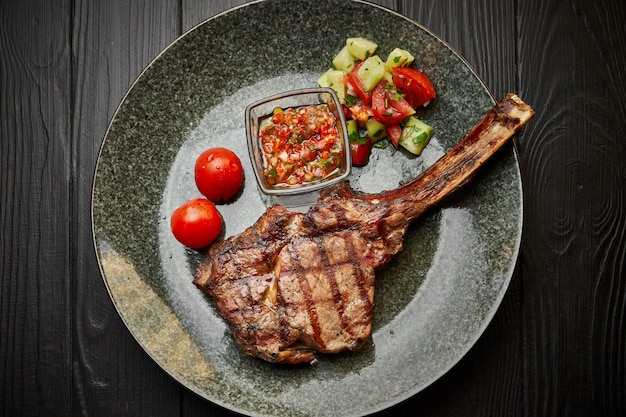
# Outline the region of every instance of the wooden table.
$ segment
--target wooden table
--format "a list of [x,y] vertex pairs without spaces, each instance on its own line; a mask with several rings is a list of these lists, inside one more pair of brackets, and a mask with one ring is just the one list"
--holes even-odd
[[[497,98],[512,90],[534,106],[538,114],[518,140],[524,195],[524,224],[519,265],[499,311],[477,344],[458,365],[427,389],[379,416],[626,416],[626,55],[626,13],[623,1],[470,0],[381,1],[377,2],[421,23],[455,47],[479,73]],[[127,89],[147,64],[180,35],[203,20],[246,1],[156,0],[26,0],[0,2],[0,325],[0,414],[32,416],[231,416],[236,415],[198,397],[163,372],[135,341],[118,316],[101,278],[93,246],[90,213],[92,179],[98,153],[107,125]]]

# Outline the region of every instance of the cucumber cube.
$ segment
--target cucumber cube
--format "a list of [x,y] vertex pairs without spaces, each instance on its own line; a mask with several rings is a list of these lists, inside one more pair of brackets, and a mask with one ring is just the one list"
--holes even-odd
[[383,78],[386,70],[385,65],[381,58],[377,55],[373,55],[365,60],[356,72],[363,85],[363,89],[368,92],[372,90]]
[[345,103],[346,94],[347,86],[346,82],[347,76],[343,71],[339,70],[329,70],[326,74],[327,83],[330,88],[334,90],[341,104]]
[[328,78],[328,72],[332,71],[334,69],[330,69],[323,73],[317,80],[317,82],[320,87],[329,87]]
[[350,73],[355,66],[358,61],[358,59],[349,52],[347,46],[344,46],[337,54],[333,59],[332,62],[335,68],[342,71],[346,73]]
[[350,119],[346,121],[346,125],[349,141],[352,143],[357,141],[360,137],[358,129],[357,121],[353,119]]
[[393,83],[393,75],[391,71],[388,67],[385,66],[385,70],[386,69],[384,74],[383,79],[389,82],[389,83]]
[[380,123],[375,118],[369,118],[365,124],[368,136],[370,137],[373,143],[375,143],[387,137],[387,132],[384,124]]
[[350,53],[357,58],[362,61],[373,55],[377,48],[377,44],[363,38],[358,37],[356,38],[347,38],[346,45]]
[[405,67],[410,65],[414,61],[414,57],[407,51],[399,48],[395,48],[388,56],[386,63],[386,66],[391,69],[391,68],[404,66]]
[[433,128],[414,116],[410,116],[407,121],[402,131],[402,134],[399,141],[399,145],[403,147],[413,154],[420,155],[432,136]]

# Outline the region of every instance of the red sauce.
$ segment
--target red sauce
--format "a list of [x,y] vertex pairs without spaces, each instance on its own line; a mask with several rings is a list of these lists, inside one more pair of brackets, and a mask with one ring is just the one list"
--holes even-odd
[[339,138],[336,119],[325,103],[297,108],[275,109],[272,115],[261,125],[260,136],[264,162],[264,176],[270,185],[294,185],[321,180],[331,174],[337,169],[344,154],[343,142]]

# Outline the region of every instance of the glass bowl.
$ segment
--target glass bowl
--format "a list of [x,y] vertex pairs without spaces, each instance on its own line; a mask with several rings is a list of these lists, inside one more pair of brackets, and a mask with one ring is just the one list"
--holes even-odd
[[[257,182],[266,202],[294,206],[311,203],[315,201],[321,189],[336,183],[344,179],[350,174],[351,166],[350,147],[345,118],[339,101],[334,91],[329,88],[310,88],[290,91],[260,100],[247,106],[245,113],[246,132],[249,155]],[[264,171],[268,163],[263,151],[260,136],[260,130],[265,120],[271,117],[275,108],[287,109],[322,104],[328,105],[328,109],[333,115],[336,122],[338,137],[338,145],[341,149],[339,164],[334,170],[320,179],[290,185],[285,183],[271,184],[265,176]]]

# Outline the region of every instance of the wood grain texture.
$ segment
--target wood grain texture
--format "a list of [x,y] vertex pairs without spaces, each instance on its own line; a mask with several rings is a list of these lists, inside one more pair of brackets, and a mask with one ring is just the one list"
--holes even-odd
[[626,148],[623,138],[625,126],[624,37],[615,37],[615,30],[624,24],[624,3],[588,4],[584,2],[545,3],[533,1],[520,3],[520,64],[521,94],[534,105],[539,114],[538,120],[529,127],[521,142],[522,167],[526,208],[522,261],[526,374],[525,399],[528,415],[615,416],[624,414],[624,333],[626,294],[624,290],[626,179],[624,164]]
[[431,30],[458,51],[476,71],[498,100],[510,92],[515,92],[517,87],[516,58],[516,46],[517,38],[515,12],[515,2],[495,0],[489,0],[477,2],[461,2],[453,0],[429,0],[416,2],[404,1],[400,13],[410,17]]
[[143,1],[95,1],[75,1],[74,8],[67,11],[74,16],[72,34],[74,95],[72,116],[73,206],[75,221],[72,230],[72,250],[74,261],[74,290],[72,310],[73,369],[72,408],[74,415],[113,416],[135,415],[174,416],[179,413],[180,386],[165,374],[134,340],[117,313],[102,280],[93,249],[90,214],[91,188],[97,156],[109,122],[127,90],[145,67],[171,42],[178,36],[178,4],[174,1],[147,0]]
[[71,370],[70,340],[70,289],[71,269],[68,248],[70,244],[69,223],[71,211],[70,203],[69,114],[70,104],[69,49],[68,16],[62,13],[62,6],[69,6],[69,1],[51,5],[46,0],[25,5],[0,3],[0,163],[0,252],[1,294],[0,323],[2,330],[0,337],[0,375],[11,377],[0,385],[0,415],[69,415]]

